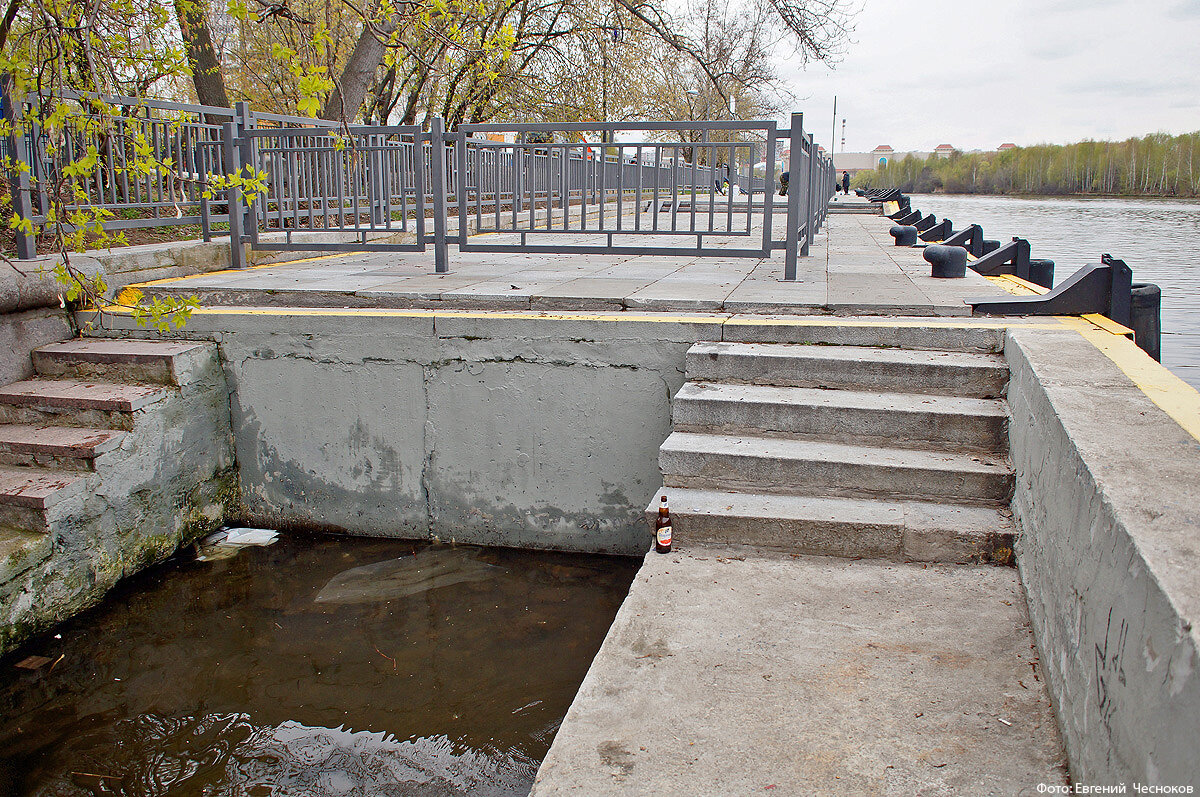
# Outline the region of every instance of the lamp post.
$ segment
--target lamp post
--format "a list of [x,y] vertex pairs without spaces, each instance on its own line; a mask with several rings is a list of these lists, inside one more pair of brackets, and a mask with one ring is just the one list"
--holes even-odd
[[[615,7],[606,12],[601,40],[602,70],[602,122],[607,123],[608,119],[608,83],[609,69],[608,48],[610,40],[613,45],[620,44],[624,37],[624,30],[620,23],[619,15]],[[607,145],[611,143],[611,130],[602,130],[602,142]]]

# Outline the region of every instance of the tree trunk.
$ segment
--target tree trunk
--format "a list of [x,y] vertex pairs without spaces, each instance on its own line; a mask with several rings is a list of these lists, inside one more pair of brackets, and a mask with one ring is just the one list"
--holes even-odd
[[381,37],[388,37],[396,30],[397,22],[394,16],[376,25],[378,31],[373,30],[368,21],[364,20],[364,26],[355,47],[320,114],[320,118],[328,120],[340,120],[351,123],[355,120],[363,104],[366,94],[383,59],[386,49]]
[[176,15],[192,71],[194,84],[199,104],[220,107],[230,107],[227,91],[208,27],[206,16],[207,9],[205,0],[174,0]]

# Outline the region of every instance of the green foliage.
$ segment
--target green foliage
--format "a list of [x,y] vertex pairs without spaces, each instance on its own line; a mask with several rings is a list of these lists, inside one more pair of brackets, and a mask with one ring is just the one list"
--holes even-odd
[[856,187],[897,187],[905,191],[924,193],[942,191],[949,193],[1062,195],[1071,194],[1200,197],[1200,132],[1172,136],[1161,133],[1119,142],[1085,141],[1067,145],[1040,145],[986,153],[955,153],[949,158],[892,160],[882,169],[857,174],[852,184]]
[[[70,254],[91,248],[125,245],[125,236],[106,227],[116,215],[103,205],[105,173],[109,190],[114,182],[163,187],[205,179],[202,175],[181,176],[173,159],[149,140],[145,128],[120,121],[146,112],[139,100],[117,109],[94,94],[144,97],[151,86],[186,75],[187,63],[169,10],[157,0],[35,0],[21,5],[0,27],[4,47],[0,57],[0,74],[6,75],[17,114],[0,122],[0,133],[22,143],[39,131],[44,143],[44,156],[57,168],[34,170],[10,151],[2,165],[8,173],[24,173],[37,200],[38,222],[11,212],[6,225],[13,234],[40,235],[58,262],[44,271],[62,286],[62,304],[100,310],[111,304],[103,277],[88,275],[71,265]],[[183,325],[196,305],[194,300],[166,299],[144,304],[138,301],[129,306],[135,318],[162,330]],[[178,129],[168,119],[156,131],[173,136]],[[252,191],[254,177],[244,178]]]

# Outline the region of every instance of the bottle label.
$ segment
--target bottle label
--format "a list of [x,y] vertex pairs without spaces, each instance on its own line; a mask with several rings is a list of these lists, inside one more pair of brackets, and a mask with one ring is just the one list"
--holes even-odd
[[671,545],[672,537],[672,528],[669,524],[656,530],[656,537],[658,545],[667,546]]

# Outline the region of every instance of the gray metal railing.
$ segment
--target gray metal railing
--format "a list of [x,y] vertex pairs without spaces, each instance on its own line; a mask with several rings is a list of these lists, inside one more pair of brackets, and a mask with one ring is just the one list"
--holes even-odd
[[[796,258],[806,255],[825,218],[834,180],[831,161],[818,153],[799,113],[784,130],[772,122],[690,121],[686,122],[465,125],[451,133],[435,118],[427,132],[415,126],[343,125],[298,117],[253,112],[245,102],[231,109],[117,97],[66,96],[77,105],[80,124],[64,126],[53,142],[38,122],[50,104],[10,99],[5,91],[2,111],[14,130],[3,142],[3,154],[14,159],[9,175],[17,217],[45,226],[53,191],[66,211],[100,209],[105,230],[197,224],[205,241],[224,233],[213,225],[228,224],[230,240],[264,250],[423,251],[432,244],[437,273],[449,271],[449,243],[466,252],[544,252],[769,257],[773,250],[785,249],[784,279],[796,279]],[[786,211],[776,198],[777,150],[790,143]],[[74,180],[63,179],[63,168],[88,153],[96,154],[94,169]],[[18,258],[35,257],[33,235],[17,232]],[[233,267],[245,266],[243,246],[232,246]],[[600,133],[607,143],[581,140],[587,133]],[[256,187],[243,201],[242,182]]]
[[[773,182],[754,184],[751,169],[764,152],[767,171],[773,175],[775,122],[692,122],[630,124],[606,123],[483,125],[461,125],[456,141],[457,173],[466,176],[458,207],[460,251],[494,251],[751,256],[766,257],[771,252],[770,223],[763,224],[760,248],[705,247],[705,238],[754,236],[755,213],[770,217],[774,194]],[[520,240],[472,242],[468,227],[473,219],[476,233],[518,233]],[[695,246],[629,240],[647,236],[694,236]],[[600,132],[610,143],[550,140],[586,132]],[[564,232],[579,238],[598,237],[599,243],[560,242]],[[511,133],[514,141],[494,141],[479,136]],[[738,202],[732,187],[750,186]],[[676,133],[678,141],[651,138]]]

